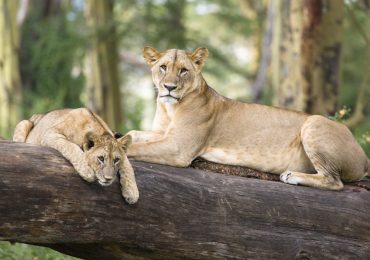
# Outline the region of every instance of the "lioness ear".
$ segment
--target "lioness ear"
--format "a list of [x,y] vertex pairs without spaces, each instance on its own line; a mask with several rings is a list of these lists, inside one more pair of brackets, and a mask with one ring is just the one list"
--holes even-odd
[[155,48],[149,47],[144,47],[143,52],[143,56],[147,63],[151,66],[153,66],[157,60],[161,57],[161,53],[154,49]]
[[132,142],[132,137],[130,135],[126,135],[118,139],[118,141],[125,152],[127,151],[127,149]]
[[91,132],[87,132],[84,137],[84,141],[83,146],[82,148],[84,152],[88,151],[89,150],[93,147],[94,147],[95,143],[94,138],[94,134]]
[[194,62],[198,69],[201,69],[203,66],[208,56],[208,49],[206,48],[197,48],[190,56],[193,62]]

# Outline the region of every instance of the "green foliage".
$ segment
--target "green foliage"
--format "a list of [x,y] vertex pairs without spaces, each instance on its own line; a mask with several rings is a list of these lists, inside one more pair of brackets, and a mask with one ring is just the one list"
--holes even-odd
[[[359,144],[361,145],[368,157],[370,157],[370,131],[369,133],[370,125],[370,121],[368,120],[358,126],[353,132],[354,135]],[[329,119],[342,123],[346,123],[344,122],[349,119],[352,115],[351,113],[351,109],[346,106],[343,106],[340,110],[335,113],[334,116],[329,116]]]
[[[362,29],[367,36],[370,37],[370,21],[369,17],[370,9],[365,7],[360,6],[354,2],[346,5],[346,12],[344,24],[343,47],[342,72],[342,80],[339,95],[339,102],[345,109],[344,118],[338,118],[342,120],[348,119],[355,106],[358,90],[366,73],[370,73],[370,69],[366,64],[366,60],[370,59],[369,54],[366,47],[366,43],[360,31]],[[370,157],[370,139],[369,135],[370,129],[370,122],[369,118],[370,110],[370,101],[364,111],[367,116],[367,120],[361,124],[353,131],[356,138],[365,151],[368,157]],[[352,12],[361,28],[357,27],[351,18],[349,12]],[[370,99],[370,85],[368,85],[367,94]],[[341,115],[337,114],[333,117],[341,117]],[[343,109],[340,111],[344,112]]]
[[0,242],[0,259],[7,260],[29,259],[38,260],[36,259],[45,260],[69,260],[78,259],[73,257],[65,255],[50,249],[42,247],[23,244],[18,243],[12,244],[8,242]]
[[[350,17],[349,12],[352,12],[362,29],[370,38],[370,15],[370,9],[362,9],[353,4],[346,5],[346,13],[344,23],[343,48],[342,69],[342,80],[340,88],[340,103],[352,108],[355,106],[357,91],[361,83],[363,77],[365,73],[369,73],[370,69],[366,65],[366,60],[370,58],[366,48],[366,44],[359,30],[355,25],[353,20]],[[370,110],[369,106],[368,111]]]
[[354,135],[357,140],[364,150],[367,155],[368,158],[370,158],[370,120],[368,120],[358,126],[354,131]]
[[20,56],[21,64],[21,74],[23,81],[25,112],[26,116],[58,108],[67,107],[78,107],[83,105],[79,98],[84,85],[84,78],[80,72],[81,70],[82,51],[80,50],[83,46],[84,41],[75,27],[76,23],[66,19],[66,15],[62,10],[60,15],[45,17],[39,11],[35,6],[31,11],[22,29],[22,36]]
[[141,125],[142,118],[144,118],[144,112],[145,104],[143,100],[139,98],[133,96],[129,94],[128,93],[125,99],[126,101],[126,107],[130,107],[132,109],[128,109],[125,114],[126,118],[126,123],[120,128],[124,133],[129,131],[130,130],[135,130],[140,129]]
[[339,122],[343,122],[349,119],[351,115],[351,109],[346,106],[343,106],[339,111],[335,112],[334,116],[329,116],[330,119]]

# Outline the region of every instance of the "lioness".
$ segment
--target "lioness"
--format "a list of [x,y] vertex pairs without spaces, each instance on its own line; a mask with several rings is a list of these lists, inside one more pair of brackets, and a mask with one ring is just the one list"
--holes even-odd
[[209,87],[201,74],[201,70],[208,55],[207,48],[198,48],[192,53],[188,53],[183,50],[172,49],[162,53],[150,47],[146,47],[143,51],[144,58],[151,67],[153,80],[158,92],[156,113],[151,131],[130,131],[133,141],[127,152],[128,157],[138,160],[181,167],[186,167],[197,157],[201,157],[209,161],[225,164],[244,166],[280,175],[281,181],[291,184],[311,186],[324,189],[339,190],[343,187],[342,181],[348,182],[358,180],[369,173],[370,163],[364,152],[355,140],[348,128],[341,124],[318,115],[310,115],[285,109],[255,104],[247,104],[225,98]]
[[122,195],[128,203],[132,204],[138,201],[139,194],[135,179],[134,171],[126,155],[126,151],[131,142],[131,138],[128,136],[116,139],[113,133],[106,124],[99,116],[85,108],[69,109],[57,110],[44,114],[38,114],[33,116],[28,120],[23,120],[16,126],[13,137],[13,141],[30,143],[50,147],[59,151],[66,159],[70,161],[81,177],[87,181],[91,182],[97,179],[99,184],[105,186],[109,185],[115,180],[118,173],[120,173],[120,179]]

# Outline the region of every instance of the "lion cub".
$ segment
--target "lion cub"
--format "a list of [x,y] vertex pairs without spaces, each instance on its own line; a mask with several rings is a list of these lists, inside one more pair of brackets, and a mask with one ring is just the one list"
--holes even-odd
[[44,114],[38,114],[34,115],[28,120],[23,120],[16,126],[13,137],[13,141],[30,143],[50,147],[56,149],[71,163],[82,178],[90,183],[97,180],[100,185],[107,186],[114,182],[118,173],[120,173],[120,179],[122,195],[129,204],[136,203],[139,197],[139,194],[135,179],[134,171],[126,155],[126,151],[131,142],[131,138],[127,136],[116,139],[113,133],[106,124],[99,116],[85,108],[79,108],[77,109],[67,109],[57,110]]

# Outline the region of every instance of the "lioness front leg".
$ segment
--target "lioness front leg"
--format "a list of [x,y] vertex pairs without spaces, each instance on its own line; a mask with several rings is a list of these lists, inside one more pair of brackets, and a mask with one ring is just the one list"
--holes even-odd
[[159,140],[150,142],[140,143],[133,143],[128,149],[127,154],[129,158],[136,160],[155,163],[162,164],[179,167],[185,167],[189,166],[193,159],[199,154],[200,148],[203,144],[203,141],[196,142],[187,140],[185,137],[184,139],[173,137],[168,136]]
[[93,182],[96,178],[93,169],[89,166],[84,154],[80,147],[77,145],[68,141],[65,136],[56,132],[48,132],[43,138],[40,145],[53,148],[57,150],[72,164],[75,169],[83,179],[89,182]]
[[125,157],[119,172],[120,172],[120,176],[121,192],[127,203],[132,204],[136,203],[138,201],[139,197],[139,193],[136,182],[135,177],[134,171],[127,157]]
[[131,130],[133,131],[129,131],[126,135],[130,135],[132,138],[132,143],[136,143],[154,141],[159,140],[163,138],[165,136],[161,133],[150,131],[143,131]]
[[162,164],[179,167],[186,167],[190,164],[193,159],[191,156],[186,156],[185,154],[181,154],[181,150],[176,147],[165,141],[153,141],[155,142],[139,143],[133,143],[129,148],[127,153],[128,157],[135,160],[155,163]]

